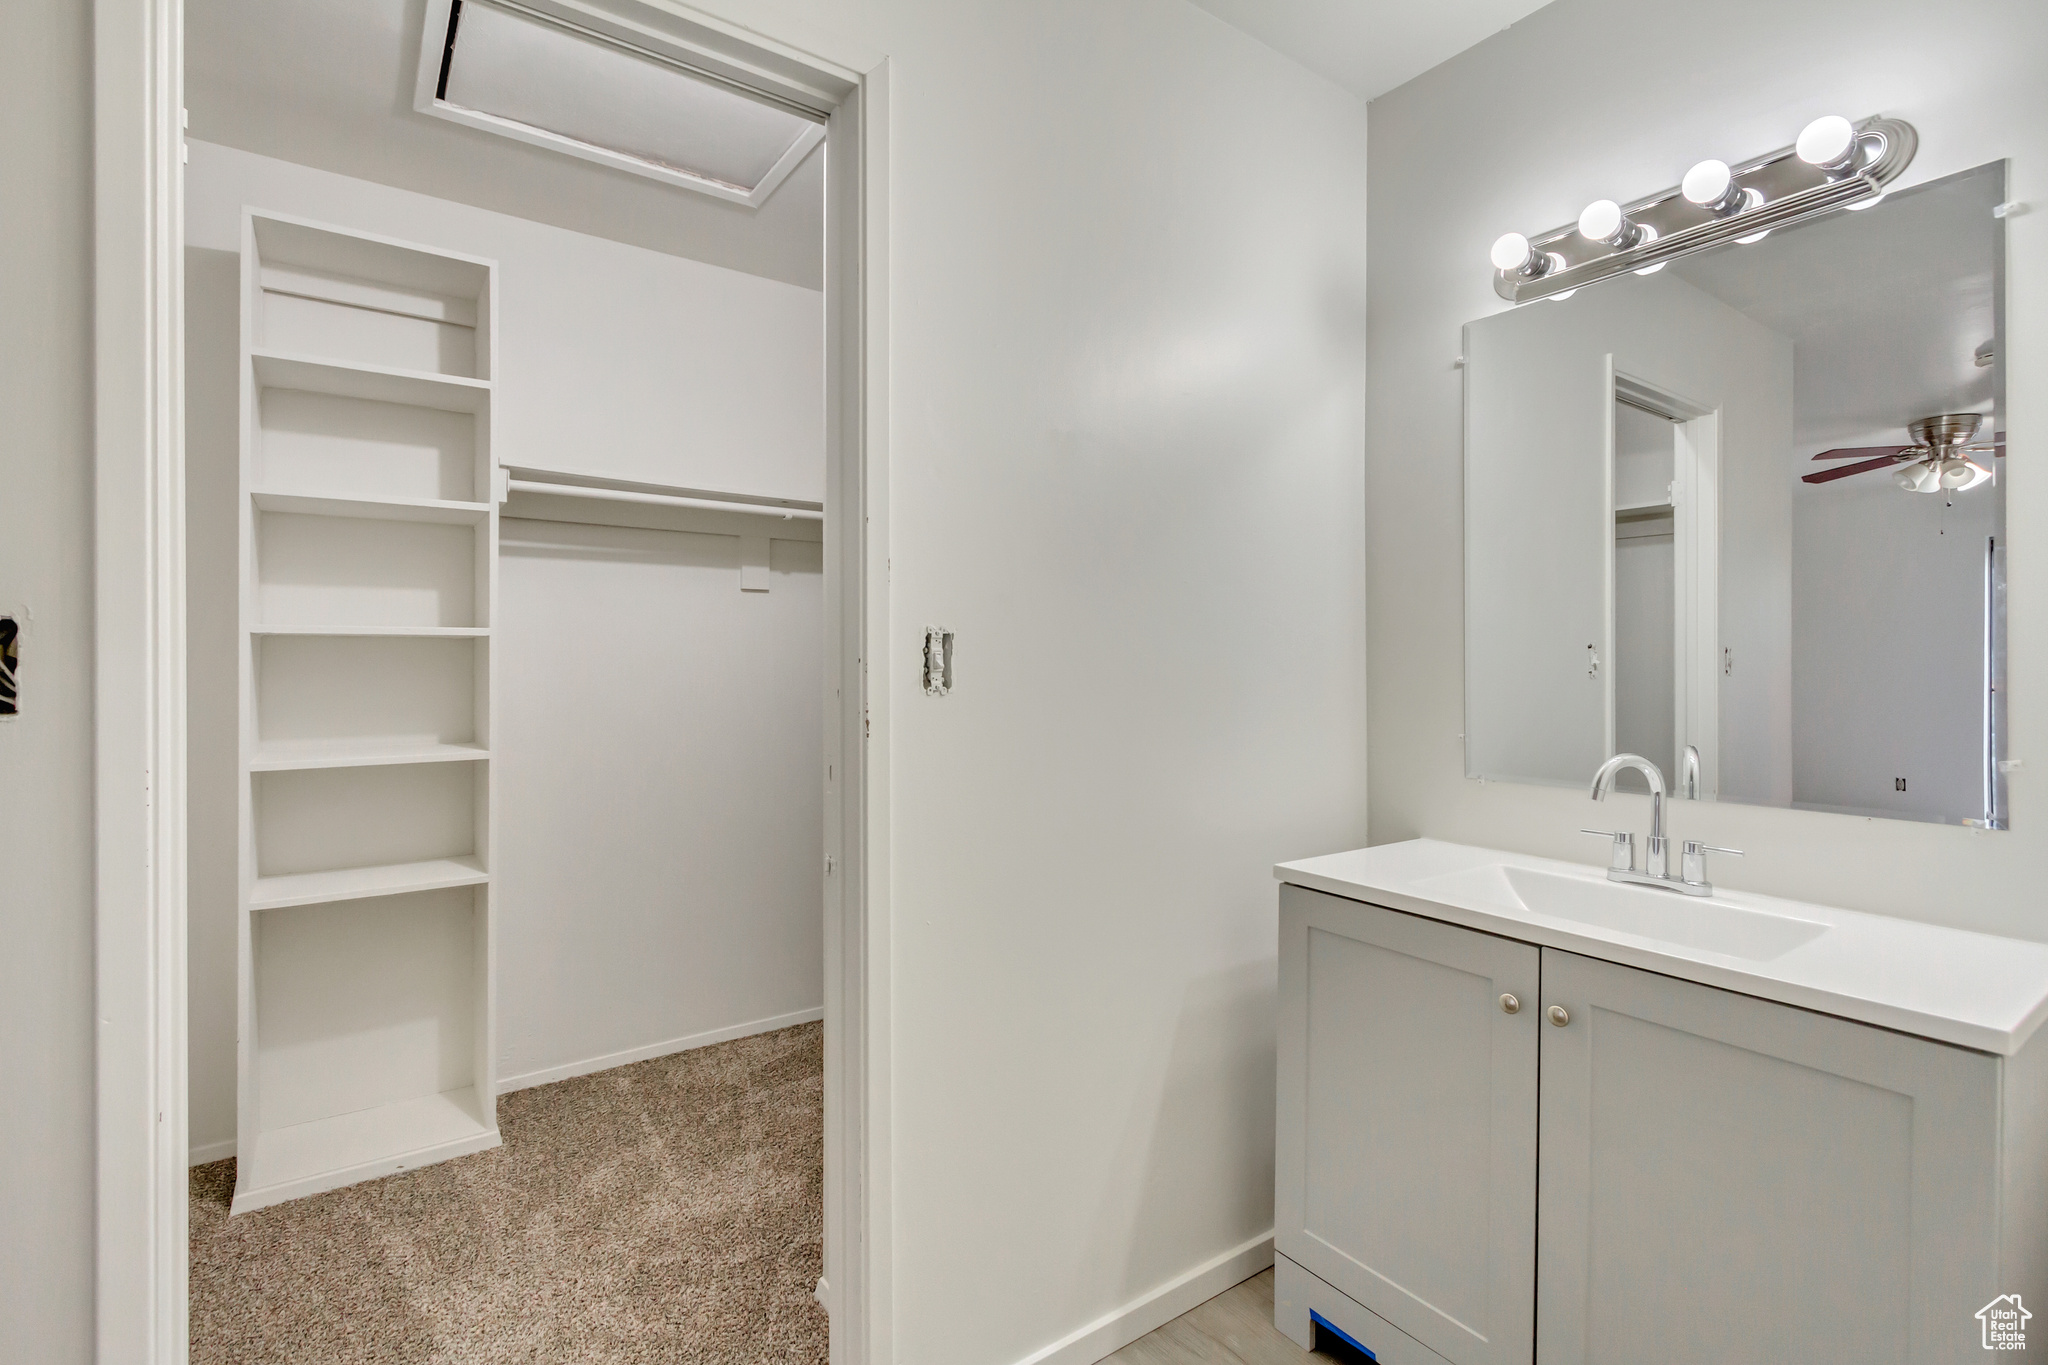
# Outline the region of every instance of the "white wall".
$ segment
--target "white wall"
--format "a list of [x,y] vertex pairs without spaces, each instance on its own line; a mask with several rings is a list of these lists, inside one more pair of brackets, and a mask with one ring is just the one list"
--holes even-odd
[[22,645],[23,715],[0,723],[0,1039],[0,1092],[8,1096],[0,1144],[0,1360],[79,1365],[91,1359],[93,1299],[93,862],[92,758],[91,9],[72,0],[24,0],[0,7],[0,125],[17,132],[0,143],[0,361],[0,409],[8,426],[0,445],[0,612],[30,617]]
[[497,699],[500,1077],[503,1086],[539,1083],[727,1036],[749,1025],[817,1018],[822,999],[822,560],[818,541],[771,540],[770,591],[740,592],[739,541],[735,536],[507,519],[501,532]]
[[[1560,0],[1372,105],[1372,415],[1370,419],[1373,840],[1426,834],[1588,862],[1584,793],[1465,780],[1460,759],[1459,384],[1452,364],[1462,323],[1506,307],[1492,292],[1485,250],[1498,233],[1566,224],[1593,198],[1627,199],[1672,185],[1692,161],[1711,155],[1735,160],[1784,145],[1812,116],[1888,112],[1914,122],[1922,138],[1912,183],[2011,156],[2010,199],[2048,202],[2048,91],[2038,79],[2039,54],[2048,48],[2048,9],[2028,0],[1974,0],[1934,7],[1908,0],[1817,0],[1799,6],[1732,0],[1711,11],[1600,0]],[[2012,834],[1734,805],[1681,807],[1677,832],[1749,851],[1719,873],[1730,885],[2034,938],[2048,938],[2039,888],[2048,880],[2048,843],[2038,831],[2048,764],[2037,754],[2011,780]],[[2048,714],[2048,561],[2028,547],[2048,534],[2048,487],[2015,458],[2009,484],[2012,755],[2025,759]],[[2048,213],[2008,219],[2011,448],[2021,450],[2042,424],[2048,377],[2034,358],[2048,348]]]
[[[1984,593],[1987,541],[1994,531],[1996,490],[1990,485],[1952,497],[1903,493],[1881,471],[1820,485],[1797,485],[1794,501],[1794,799],[1800,804],[1953,821],[1983,809]],[[1887,737],[1881,749],[1866,739],[1879,733]],[[1896,791],[1894,778],[1906,778],[1907,791]]]
[[[1364,630],[1362,501],[1364,116],[1356,101],[1181,0],[800,0],[790,8],[890,59],[890,526],[894,1334],[900,1365],[1009,1365],[1271,1228],[1277,859],[1362,842]],[[945,699],[924,696],[915,677],[919,631],[929,622],[956,629],[959,686]],[[711,0],[721,14],[759,18],[746,0]]]
[[[735,536],[509,522],[501,564],[498,782],[499,1076],[538,1082],[818,1008],[822,995],[819,901],[822,597],[816,544],[775,542],[779,573],[769,594],[739,592]],[[497,259],[500,265],[495,454],[503,462],[815,500],[822,491],[822,296],[814,291],[234,150],[195,143],[188,173],[188,475],[191,740],[191,1129],[195,1157],[226,1155],[235,1119],[236,254],[244,203]]]
[[493,258],[500,264],[500,343],[493,451],[501,464],[564,468],[634,479],[818,500],[823,497],[822,296],[813,290],[226,147],[194,142],[187,174],[188,251],[238,252],[240,209],[249,204]]

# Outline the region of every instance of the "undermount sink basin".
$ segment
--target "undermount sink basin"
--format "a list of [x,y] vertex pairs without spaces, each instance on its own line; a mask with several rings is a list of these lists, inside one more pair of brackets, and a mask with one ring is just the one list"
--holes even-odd
[[1820,936],[1830,927],[1822,923],[1745,908],[1716,899],[1685,896],[1670,891],[1609,881],[1596,875],[1565,875],[1525,867],[1495,865],[1464,870],[1421,880],[1416,886],[1468,897],[1554,919],[1573,922],[1705,952],[1758,961],[1774,959]]

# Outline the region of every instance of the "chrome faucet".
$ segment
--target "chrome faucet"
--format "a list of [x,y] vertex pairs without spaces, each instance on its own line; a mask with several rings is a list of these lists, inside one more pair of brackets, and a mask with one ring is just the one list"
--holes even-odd
[[1655,764],[1639,755],[1624,753],[1615,755],[1602,764],[1591,781],[1590,796],[1596,801],[1605,799],[1615,776],[1624,769],[1640,770],[1649,785],[1652,804],[1651,828],[1646,843],[1645,868],[1639,872],[1635,867],[1633,835],[1625,831],[1582,830],[1611,840],[1608,876],[1610,880],[1661,887],[1696,896],[1710,896],[1714,890],[1705,877],[1705,855],[1711,852],[1742,856],[1739,850],[1711,847],[1690,839],[1683,843],[1680,876],[1671,875],[1663,818],[1665,790],[1662,774]]

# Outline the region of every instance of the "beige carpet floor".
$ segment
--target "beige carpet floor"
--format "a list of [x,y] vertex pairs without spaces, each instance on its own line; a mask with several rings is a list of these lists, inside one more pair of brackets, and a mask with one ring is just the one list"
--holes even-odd
[[813,1023],[503,1096],[499,1104],[502,1148],[229,1219],[234,1162],[219,1162],[191,1171],[191,1335],[193,1365],[502,1365],[823,1365],[827,1320],[812,1296],[822,1262],[822,1055],[820,1026]]

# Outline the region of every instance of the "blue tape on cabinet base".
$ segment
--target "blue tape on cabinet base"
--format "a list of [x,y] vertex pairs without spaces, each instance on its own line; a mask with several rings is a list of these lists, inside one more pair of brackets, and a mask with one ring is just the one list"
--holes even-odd
[[1369,1360],[1378,1361],[1377,1355],[1370,1349],[1328,1320],[1319,1311],[1311,1310],[1310,1315],[1312,1329],[1319,1328],[1330,1333],[1365,1356]]

